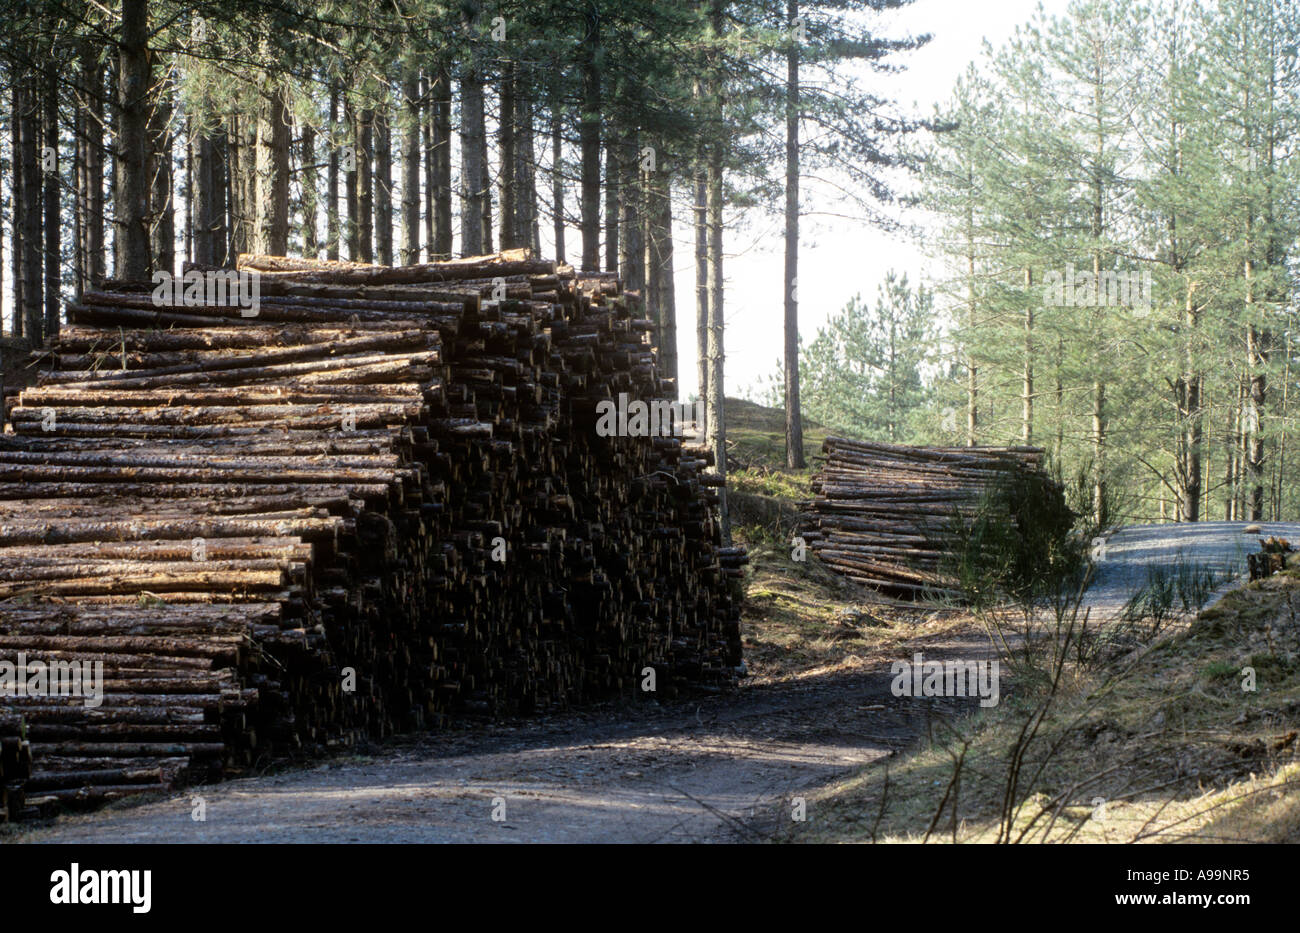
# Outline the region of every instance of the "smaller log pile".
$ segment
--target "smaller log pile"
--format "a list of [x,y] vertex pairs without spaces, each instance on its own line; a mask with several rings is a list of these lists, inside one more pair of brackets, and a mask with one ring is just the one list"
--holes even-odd
[[1265,578],[1285,569],[1287,559],[1294,549],[1288,540],[1271,537],[1266,540],[1258,539],[1261,547],[1261,551],[1247,555],[1249,577],[1251,581]]
[[1031,447],[916,447],[867,442],[831,436],[823,444],[826,463],[811,483],[815,498],[801,504],[804,514],[798,531],[818,558],[841,575],[891,597],[961,599],[963,594],[950,566],[961,542],[961,531],[976,515],[991,491],[1018,473],[1030,473],[1051,484],[1043,470],[1043,449]]

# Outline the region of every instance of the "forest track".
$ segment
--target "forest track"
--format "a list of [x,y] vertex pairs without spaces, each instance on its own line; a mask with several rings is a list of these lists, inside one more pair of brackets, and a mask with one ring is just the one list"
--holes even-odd
[[[1259,539],[1274,536],[1300,541],[1300,522],[1197,522],[1135,525],[1125,526],[1104,538],[1104,547],[1100,548],[1094,539],[1093,550],[1097,568],[1085,599],[1095,619],[1107,619],[1119,613],[1127,602],[1147,581],[1150,568],[1160,566],[1173,567],[1181,559],[1189,565],[1212,568],[1223,581],[1220,592],[1236,583],[1246,571],[1246,555],[1259,549]],[[1247,527],[1259,527],[1259,532],[1245,533]]]
[[[244,843],[633,842],[755,841],[770,836],[789,814],[787,797],[871,762],[910,742],[937,710],[890,695],[888,672],[861,671],[797,684],[756,685],[728,695],[662,706],[646,704],[482,726],[475,731],[390,742],[372,754],[197,788],[181,794],[70,817],[17,837],[32,842]],[[199,797],[206,809],[206,822],[192,819]]]

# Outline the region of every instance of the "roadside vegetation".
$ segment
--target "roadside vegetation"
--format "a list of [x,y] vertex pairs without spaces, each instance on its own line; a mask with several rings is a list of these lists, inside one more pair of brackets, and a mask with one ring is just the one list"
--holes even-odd
[[752,677],[762,682],[792,680],[860,667],[882,668],[931,635],[971,639],[984,632],[1000,660],[1004,685],[999,706],[951,718],[936,711],[930,733],[884,761],[806,795],[807,822],[787,824],[775,838],[793,842],[1300,842],[1300,562],[1292,556],[1284,572],[1229,591],[1209,608],[1201,608],[1232,580],[1227,575],[1182,559],[1151,569],[1141,590],[1113,618],[1093,618],[1080,601],[1091,574],[1085,535],[1061,535],[1033,544],[1044,555],[1027,587],[1016,555],[987,528],[975,530],[966,571],[989,595],[971,607],[902,605],[845,582],[812,558],[801,564],[790,559],[794,522],[816,461],[805,471],[787,471],[763,461],[762,410],[750,412],[740,404],[731,413],[743,423],[729,430],[741,467],[731,475],[736,537],[752,549],[743,632]]
[[794,841],[1101,842],[1300,842],[1300,760],[1296,757],[1300,714],[1300,570],[1291,570],[1232,592],[1193,619],[1171,624],[1148,641],[1108,636],[1104,625],[1091,632],[1077,625],[1070,636],[1044,645],[1034,660],[1017,666],[1016,686],[997,708],[952,723],[885,766],[869,768],[808,798],[810,820],[789,832]]

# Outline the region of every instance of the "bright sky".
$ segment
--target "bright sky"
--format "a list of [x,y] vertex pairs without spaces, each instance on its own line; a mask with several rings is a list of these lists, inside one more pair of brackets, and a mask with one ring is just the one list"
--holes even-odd
[[[980,53],[985,37],[997,48],[1010,37],[1017,25],[1028,22],[1040,0],[917,0],[911,7],[889,14],[884,35],[933,33],[932,41],[920,50],[900,57],[908,66],[906,73],[878,78],[883,93],[917,115],[929,116],[934,105],[948,97],[957,77]],[[838,206],[824,198],[804,198],[798,290],[800,329],[806,343],[830,314],[841,309],[857,292],[874,305],[877,287],[892,266],[915,282],[927,264],[918,244],[842,218],[806,215],[837,210]],[[724,267],[726,279],[726,384],[728,394],[737,395],[774,373],[783,351],[783,221],[776,216],[754,220],[745,231],[728,231]],[[675,246],[681,392],[684,399],[697,392],[693,250],[693,235],[685,217],[678,217]],[[1069,0],[1044,0],[1045,9],[1063,11]]]

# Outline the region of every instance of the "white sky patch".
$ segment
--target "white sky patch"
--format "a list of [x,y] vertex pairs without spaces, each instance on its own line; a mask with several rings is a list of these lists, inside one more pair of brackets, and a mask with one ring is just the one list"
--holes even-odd
[[[891,267],[905,273],[914,287],[931,266],[921,245],[901,235],[891,234],[834,214],[853,214],[853,206],[839,203],[833,191],[805,180],[801,185],[803,209],[798,290],[800,331],[806,344],[826,320],[858,293],[873,308],[878,287]],[[917,0],[911,7],[874,18],[880,35],[895,37],[932,33],[932,40],[918,51],[895,56],[907,69],[896,75],[869,76],[882,97],[895,99],[901,112],[928,118],[936,105],[949,97],[958,76],[980,55],[986,38],[996,49],[1011,37],[1016,27],[1029,22],[1040,0]],[[740,395],[773,374],[783,351],[783,291],[784,263],[783,218],[754,212],[743,229],[728,228],[725,246],[726,387],[729,395]],[[680,389],[682,399],[697,393],[693,233],[688,215],[678,206],[674,234]],[[1042,6],[1051,13],[1064,13],[1069,0],[1044,0]],[[917,224],[922,219],[914,215],[905,219]]]

